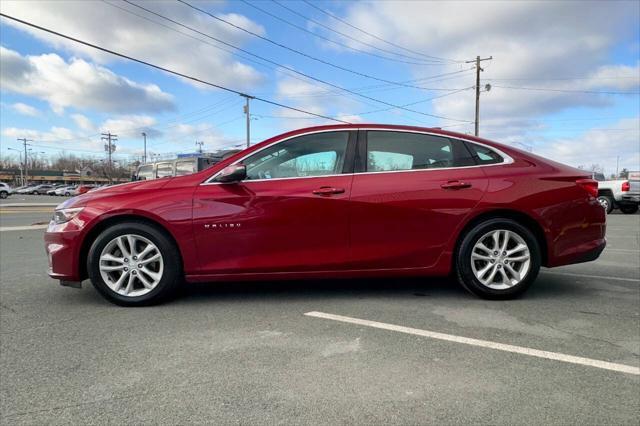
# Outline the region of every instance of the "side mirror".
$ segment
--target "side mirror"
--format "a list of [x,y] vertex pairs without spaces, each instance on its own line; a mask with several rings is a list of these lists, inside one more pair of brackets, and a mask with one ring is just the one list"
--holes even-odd
[[241,181],[246,178],[246,166],[241,164],[236,164],[225,167],[216,178],[217,182],[229,183]]

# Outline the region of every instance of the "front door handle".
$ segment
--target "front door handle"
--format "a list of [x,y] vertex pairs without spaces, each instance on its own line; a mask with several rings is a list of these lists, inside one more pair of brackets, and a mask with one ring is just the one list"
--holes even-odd
[[341,194],[345,192],[345,189],[341,188],[332,187],[326,186],[324,186],[319,188],[312,191],[312,193],[316,195],[327,196],[337,194]]
[[460,189],[469,188],[472,186],[471,184],[459,181],[450,181],[441,185],[441,188],[446,189],[456,190]]

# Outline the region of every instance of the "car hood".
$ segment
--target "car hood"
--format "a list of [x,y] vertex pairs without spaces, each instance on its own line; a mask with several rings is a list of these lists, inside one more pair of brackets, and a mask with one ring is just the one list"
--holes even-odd
[[163,179],[147,180],[130,182],[103,187],[88,191],[89,194],[100,194],[115,193],[135,191],[152,189],[156,189],[164,187],[173,178],[161,178]]
[[160,189],[169,183],[173,178],[164,178],[153,180],[131,182],[95,189],[65,201],[56,207],[56,209],[87,206],[86,205],[94,199],[126,192],[142,191]]

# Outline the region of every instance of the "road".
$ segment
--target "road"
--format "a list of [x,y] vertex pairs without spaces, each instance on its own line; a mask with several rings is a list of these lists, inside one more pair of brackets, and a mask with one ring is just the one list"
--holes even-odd
[[[300,423],[325,424],[431,424],[454,423],[510,424],[636,424],[640,423],[640,265],[640,215],[609,215],[608,247],[598,261],[543,271],[531,290],[520,300],[496,302],[474,298],[446,279],[407,279],[274,282],[188,285],[179,299],[161,306],[133,309],[117,307],[104,301],[86,281],[82,290],[63,288],[46,276],[47,262],[42,242],[42,229],[0,231],[0,317],[1,323],[0,408],[2,424],[184,423],[249,424]],[[26,226],[49,219],[51,206],[41,206],[42,212],[1,213],[0,227]],[[488,347],[495,343],[564,356],[565,361]],[[385,330],[357,321],[366,320],[384,324]],[[465,337],[484,342],[485,346],[470,344]],[[418,330],[418,334],[404,332],[396,326]],[[613,363],[614,369],[604,368],[600,361]],[[347,321],[330,319],[331,315],[346,317]],[[61,201],[40,196],[41,202]],[[0,211],[9,210],[4,199]],[[574,356],[588,361],[571,362]]]

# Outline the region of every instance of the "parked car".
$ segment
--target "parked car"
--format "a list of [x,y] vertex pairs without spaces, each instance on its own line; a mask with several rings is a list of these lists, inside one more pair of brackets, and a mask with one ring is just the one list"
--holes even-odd
[[622,198],[618,203],[622,212],[627,214],[631,214],[635,213],[639,210],[640,202],[640,171],[631,171],[628,175],[629,188],[628,191],[623,191]]
[[1,182],[0,183],[0,197],[1,199],[5,199],[10,195],[13,193],[13,189],[7,183]]
[[78,287],[87,277],[105,298],[125,306],[146,305],[167,299],[182,282],[312,278],[453,275],[468,291],[491,300],[518,297],[534,282],[541,266],[552,267],[595,260],[605,247],[605,213],[597,199],[598,183],[586,172],[499,143],[447,131],[417,127],[354,124],[313,127],[283,134],[259,143],[203,171],[191,175],[117,185],[71,199],[58,206],[44,238],[50,264],[49,275],[65,285]]
[[615,208],[619,208],[622,213],[629,214],[637,213],[640,202],[640,184],[636,183],[632,192],[631,181],[627,179],[611,180],[605,180],[601,181],[595,176],[599,180],[598,195],[598,200],[607,213],[611,213]]
[[24,186],[16,190],[16,193],[19,194],[28,194],[32,192],[38,185],[26,185],[28,186]]
[[201,171],[240,151],[236,149],[231,150],[222,150],[207,156],[200,155],[182,156],[176,159],[159,161],[147,163],[140,165],[131,180],[148,180],[160,178],[186,175]]
[[70,186],[62,186],[58,188],[55,189],[54,194],[58,196],[68,196],[72,195],[72,192],[78,187],[74,185]]
[[78,185],[72,192],[71,195],[80,195],[90,191],[92,189],[96,187],[96,185],[84,184],[80,184],[82,185]]
[[27,192],[28,194],[39,195],[43,195],[47,193],[47,191],[48,191],[54,188],[53,185],[49,184],[41,184],[33,187]]

